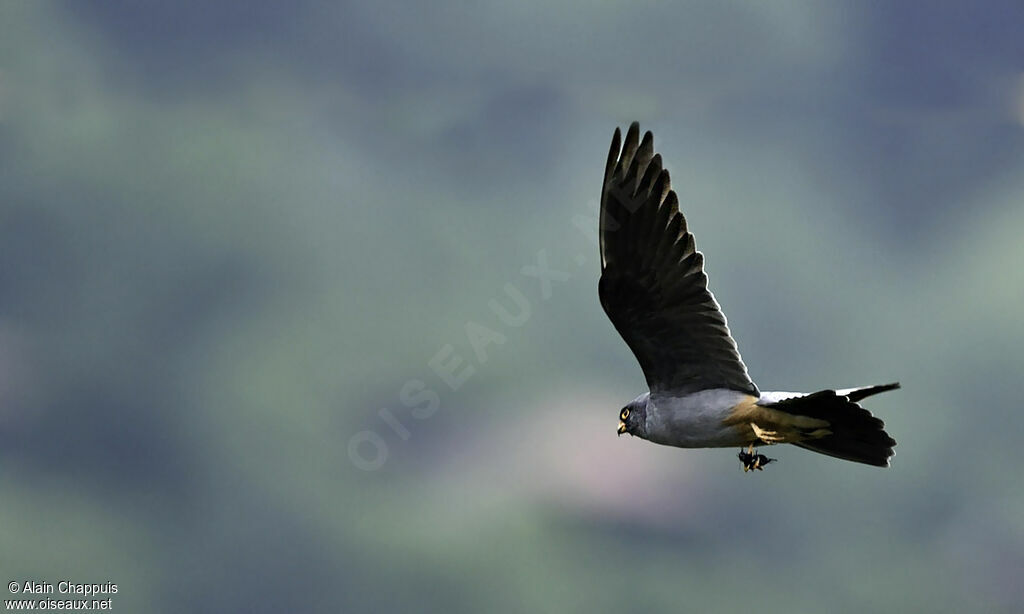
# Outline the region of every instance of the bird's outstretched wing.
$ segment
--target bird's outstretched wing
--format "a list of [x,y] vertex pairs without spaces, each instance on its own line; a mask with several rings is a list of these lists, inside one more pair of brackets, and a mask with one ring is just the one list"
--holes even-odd
[[605,170],[599,229],[602,272],[598,290],[603,308],[640,363],[651,391],[682,393],[714,388],[728,388],[759,396],[758,389],[749,376],[717,301],[708,289],[701,252],[695,251],[693,236],[688,231],[684,216],[679,212],[677,196],[671,189],[668,170],[663,170],[661,156],[654,153],[652,134],[648,131],[640,142],[638,123],[631,124],[623,144],[618,127],[615,131]]

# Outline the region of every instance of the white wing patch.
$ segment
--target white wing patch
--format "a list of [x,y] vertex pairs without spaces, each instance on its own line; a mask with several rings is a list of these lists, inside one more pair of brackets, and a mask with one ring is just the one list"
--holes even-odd
[[807,396],[807,393],[797,392],[775,391],[767,391],[762,392],[757,404],[762,406],[777,403],[789,399]]

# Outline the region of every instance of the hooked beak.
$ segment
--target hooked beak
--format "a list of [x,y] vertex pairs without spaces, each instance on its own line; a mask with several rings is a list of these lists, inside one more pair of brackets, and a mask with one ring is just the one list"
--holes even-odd
[[627,427],[625,422],[620,420],[618,424],[617,434],[620,436],[625,432]]

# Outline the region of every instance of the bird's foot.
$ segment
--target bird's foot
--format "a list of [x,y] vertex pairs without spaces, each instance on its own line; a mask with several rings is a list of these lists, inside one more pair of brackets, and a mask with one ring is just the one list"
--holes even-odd
[[741,461],[744,472],[752,470],[763,470],[764,466],[777,460],[758,453],[751,444],[747,451],[742,450],[738,453],[738,457]]
[[777,431],[773,431],[762,429],[754,423],[751,423],[750,425],[756,437],[766,444],[780,443],[784,441],[784,436],[779,435]]

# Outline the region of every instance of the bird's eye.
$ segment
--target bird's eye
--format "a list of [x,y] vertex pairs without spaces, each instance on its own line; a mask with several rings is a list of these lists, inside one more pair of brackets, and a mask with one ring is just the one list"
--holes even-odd
[[624,408],[620,413],[620,419],[625,420],[628,418],[630,412],[629,408]]

